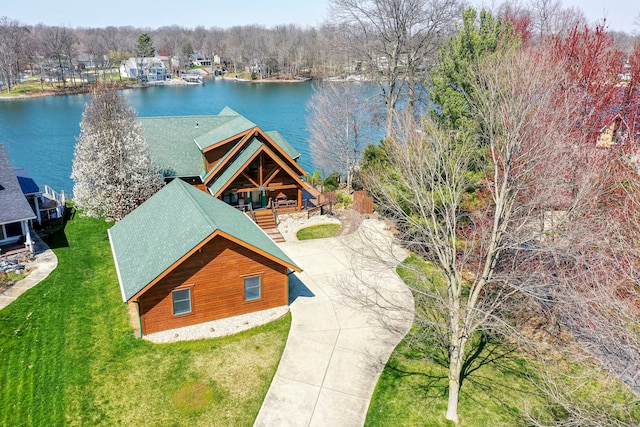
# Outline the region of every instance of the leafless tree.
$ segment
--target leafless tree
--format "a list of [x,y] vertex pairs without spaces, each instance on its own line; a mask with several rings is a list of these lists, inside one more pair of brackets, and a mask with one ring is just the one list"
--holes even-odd
[[408,106],[410,110],[416,105],[416,86],[423,83],[423,72],[435,63],[438,49],[452,31],[455,21],[460,18],[461,4],[458,0],[332,0],[330,4],[331,18],[341,25],[337,28],[347,31],[350,42],[348,48],[357,55],[355,59],[365,63],[370,77],[377,82],[386,106],[387,118],[387,134],[391,134],[393,114],[402,96],[406,94]]
[[26,44],[29,36],[29,30],[19,22],[14,20],[10,20],[6,17],[0,17],[0,79],[7,88],[10,93],[12,85],[19,81],[20,73],[20,60],[24,57]]
[[[103,43],[107,51],[107,67],[111,70],[115,69],[119,71],[119,68],[124,61],[132,56],[135,49],[134,45],[133,38],[128,43],[127,38],[127,31],[116,27],[112,26],[105,28],[101,34],[103,41]],[[122,81],[122,75],[118,72],[120,81]]]
[[352,179],[357,166],[361,158],[364,147],[368,144],[375,142],[372,127],[375,103],[369,100],[367,91],[359,85],[326,82],[320,86],[316,87],[307,107],[309,112],[307,126],[310,133],[309,144],[316,163],[322,171],[330,173],[337,172],[345,179],[348,191],[352,188]]
[[[564,92],[566,76],[558,62],[540,51],[498,52],[475,66],[470,105],[483,130],[482,140],[488,144],[486,174],[476,200],[470,206],[467,191],[472,185],[468,172],[470,154],[479,148],[474,142],[457,133],[436,128],[433,124],[418,126],[410,123],[394,130],[394,137],[384,144],[388,164],[371,175],[368,184],[383,209],[398,226],[403,245],[437,266],[441,280],[421,274],[423,287],[416,290],[423,304],[429,304],[425,324],[431,328],[431,338],[442,340],[447,350],[449,369],[449,402],[446,418],[458,422],[457,405],[463,367],[468,360],[468,349],[477,333],[512,330],[512,322],[520,319],[509,303],[516,295],[524,295],[538,304],[560,310],[560,300],[569,304],[569,278],[582,268],[577,251],[570,254],[566,250],[577,245],[579,236],[605,241],[614,237],[610,227],[596,227],[593,220],[599,213],[596,201],[609,190],[612,182],[601,175],[606,154],[586,146],[575,131],[578,103],[573,94]],[[580,173],[571,175],[569,165],[580,164]],[[621,265],[607,257],[609,270]],[[579,304],[563,306],[578,310]],[[584,275],[584,285],[592,282]]]
[[[76,34],[70,28],[55,26],[57,27],[38,27],[38,42],[41,51],[44,58],[49,61],[51,71],[55,73],[57,78],[62,81],[63,87],[67,87],[67,81],[69,77],[73,78],[73,68],[72,61],[76,52],[77,42]],[[54,65],[55,63],[55,68],[51,69]]]

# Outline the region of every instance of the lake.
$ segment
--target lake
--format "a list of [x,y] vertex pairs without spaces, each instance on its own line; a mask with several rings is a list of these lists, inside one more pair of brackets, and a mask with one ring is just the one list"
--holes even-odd
[[[204,85],[183,85],[161,86],[124,90],[124,94],[131,106],[137,110],[139,117],[163,116],[216,115],[227,105],[266,131],[277,130],[301,153],[300,164],[311,174],[315,169],[308,145],[308,133],[306,129],[306,105],[313,92],[313,82],[289,83],[251,83],[226,80],[207,80]],[[66,95],[10,101],[0,101],[0,144],[5,144],[14,167],[24,167],[40,186],[47,184],[57,190],[63,190],[70,195],[74,184],[70,177],[74,146],[80,131],[79,126],[84,108],[89,99],[89,95]]]

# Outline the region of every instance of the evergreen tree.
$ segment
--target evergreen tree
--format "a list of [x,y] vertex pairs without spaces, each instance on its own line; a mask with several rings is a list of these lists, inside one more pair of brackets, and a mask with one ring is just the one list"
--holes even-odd
[[136,55],[139,57],[154,57],[155,53],[155,49],[153,45],[152,41],[150,37],[147,33],[142,33],[138,38],[136,49]]
[[464,12],[462,26],[440,51],[439,58],[439,66],[432,71],[433,79],[429,97],[438,107],[437,120],[443,124],[449,125],[459,130],[474,130],[471,110],[468,104],[468,98],[471,94],[474,83],[471,79],[472,69],[486,57],[500,49],[505,50],[518,47],[520,40],[509,23],[505,23],[501,17],[497,17],[483,9],[479,14],[475,9],[469,8]]
[[142,136],[140,127],[135,120],[136,113],[121,94],[111,88],[97,87],[92,94],[91,101],[86,105],[81,124],[81,132],[76,143],[71,177],[74,181],[74,200],[77,208],[84,211],[86,215],[120,220],[156,192],[163,184],[162,176],[151,160],[147,144]]

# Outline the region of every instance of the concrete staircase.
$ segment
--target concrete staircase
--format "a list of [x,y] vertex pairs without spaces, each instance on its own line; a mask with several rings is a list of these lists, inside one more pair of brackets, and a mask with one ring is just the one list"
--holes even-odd
[[284,238],[278,230],[277,226],[276,219],[271,209],[262,209],[253,211],[256,223],[277,243],[284,242],[285,240]]

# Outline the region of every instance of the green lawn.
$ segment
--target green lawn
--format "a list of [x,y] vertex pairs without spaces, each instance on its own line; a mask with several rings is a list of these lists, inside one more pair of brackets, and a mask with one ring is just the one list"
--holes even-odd
[[[460,426],[508,426],[529,425],[524,418],[525,408],[543,419],[551,426],[566,416],[565,411],[547,400],[536,385],[539,380],[538,362],[521,352],[517,347],[494,338],[485,343],[468,369],[469,375],[464,378],[460,395],[459,408]],[[446,352],[433,352],[434,348],[422,339],[417,323],[392,354],[378,382],[367,415],[366,426],[455,426],[445,418],[448,393]],[[560,385],[559,390],[570,390],[589,408],[599,408],[600,413],[611,415],[624,422],[619,425],[638,425],[640,421],[640,401],[621,383],[600,371],[592,370],[590,365],[559,358],[547,367]],[[400,267],[397,272],[406,281],[411,281],[409,271]],[[433,266],[425,263],[421,266],[431,275],[438,274]],[[407,261],[415,265],[420,262],[412,255]],[[444,282],[439,282],[436,276],[436,284],[441,287]]]
[[317,225],[304,228],[300,230],[296,233],[297,240],[306,240],[333,237],[337,234],[341,227],[341,224],[325,224],[321,225]]
[[288,335],[290,316],[264,326],[231,337],[171,344],[155,345],[134,337],[128,322],[126,307],[122,302],[106,231],[110,224],[88,218],[76,218],[67,223],[65,230],[51,235],[48,240],[58,257],[59,267],[44,281],[0,312],[0,425],[34,425],[43,426],[76,425],[248,426],[252,425],[277,367]]

